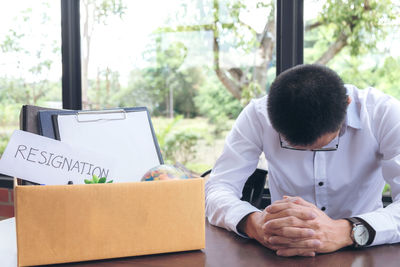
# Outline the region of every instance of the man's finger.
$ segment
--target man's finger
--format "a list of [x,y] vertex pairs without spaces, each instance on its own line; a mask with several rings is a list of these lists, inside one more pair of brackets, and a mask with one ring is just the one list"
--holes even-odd
[[274,219],[268,221],[263,225],[263,229],[267,232],[268,232],[285,227],[309,228],[312,228],[310,224],[307,221],[299,219],[296,217],[292,216],[288,216],[286,217]]
[[307,201],[300,197],[298,197],[296,196],[289,200],[291,201],[297,204],[298,204],[308,207],[314,208],[317,207],[313,204]]
[[285,203],[291,202],[296,203],[298,202],[298,204],[307,205],[306,203],[311,204],[312,206],[312,204],[306,201],[300,197],[296,196],[285,196],[287,195],[283,196],[283,199],[277,200],[272,203],[272,204]]
[[284,202],[278,203],[274,202],[274,203],[266,207],[266,212],[271,213],[276,213],[286,209],[295,209],[298,205],[294,203],[290,202]]
[[288,248],[310,248],[316,250],[321,246],[321,242],[319,240],[315,239],[303,239],[297,240],[289,238],[278,236],[271,236],[268,241],[271,245],[276,246],[285,246]]
[[285,203],[289,202],[289,200],[290,202],[289,197],[284,198],[286,197],[282,198],[284,199],[277,200],[272,203],[272,204]]
[[[305,206],[311,207],[315,207],[315,205],[309,202],[298,196],[289,196],[285,195],[282,200],[277,200],[280,202],[292,202]],[[277,202],[276,200],[274,203]]]
[[285,213],[281,216],[277,216],[279,217],[283,217],[284,215],[289,216],[293,215],[302,219],[308,220],[309,219],[315,219],[317,214],[308,208],[310,207],[305,207],[295,203],[289,202],[284,202],[282,203],[275,203],[267,207],[265,210],[267,213],[274,214],[285,211]]
[[315,256],[315,252],[313,249],[295,248],[290,248],[286,249],[278,249],[276,253],[280,256],[284,256],[286,257],[299,255],[302,256]]
[[304,220],[312,220],[316,218],[317,217],[316,213],[309,208],[307,207],[297,207],[299,208],[286,209],[279,211],[281,212],[275,213],[280,218],[293,216],[299,219]]
[[315,235],[315,231],[311,229],[306,228],[290,227],[281,227],[283,228],[273,229],[265,228],[265,233],[269,235],[275,235],[284,237],[288,238],[297,239],[310,238],[314,236]]

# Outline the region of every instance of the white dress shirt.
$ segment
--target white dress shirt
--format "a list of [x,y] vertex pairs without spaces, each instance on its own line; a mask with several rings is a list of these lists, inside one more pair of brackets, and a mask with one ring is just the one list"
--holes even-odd
[[[252,101],[240,114],[226,140],[223,152],[217,161],[206,184],[206,215],[210,223],[238,233],[236,226],[245,215],[258,210],[247,202],[240,200],[243,187],[247,179],[255,170],[260,155],[263,151],[268,162],[268,178],[272,202],[281,199],[284,195],[299,196],[321,208],[331,219],[337,219],[356,216],[365,220],[377,231],[372,245],[400,242],[400,103],[395,99],[373,88],[361,90],[351,85],[346,85],[347,93],[352,100],[348,107],[346,119],[340,133],[340,143],[337,151],[319,152],[289,150],[281,148],[278,133],[272,128],[267,112],[267,96]],[[393,203],[383,209],[381,198],[385,180],[391,187]]]

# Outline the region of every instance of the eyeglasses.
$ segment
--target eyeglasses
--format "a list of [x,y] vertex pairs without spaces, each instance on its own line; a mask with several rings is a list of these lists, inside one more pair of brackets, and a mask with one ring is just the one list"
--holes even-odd
[[304,149],[292,147],[288,142],[281,138],[281,136],[279,133],[279,137],[281,148],[293,150],[302,151],[311,151],[316,152],[331,151],[335,151],[338,149],[339,143],[339,135],[336,136],[335,139],[330,142],[331,143],[336,139],[337,139],[335,143],[336,143],[336,145],[328,146],[320,148],[314,149]]

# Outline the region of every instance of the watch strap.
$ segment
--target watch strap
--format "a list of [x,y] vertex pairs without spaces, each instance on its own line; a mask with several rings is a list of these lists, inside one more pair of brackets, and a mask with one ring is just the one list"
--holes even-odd
[[348,218],[344,218],[347,220],[353,225],[356,224],[356,225],[361,224],[359,220],[354,217],[350,217]]

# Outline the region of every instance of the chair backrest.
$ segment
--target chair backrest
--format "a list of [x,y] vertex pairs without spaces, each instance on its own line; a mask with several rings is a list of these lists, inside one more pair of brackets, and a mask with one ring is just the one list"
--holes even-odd
[[[260,206],[263,206],[262,197],[264,190],[264,188],[268,171],[267,170],[259,169],[257,168],[248,178],[246,182],[242,191],[242,196],[241,200],[247,201],[248,202],[254,206],[258,208],[264,208]],[[211,169],[204,172],[201,176],[201,177],[205,177],[211,173]]]

